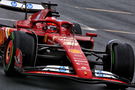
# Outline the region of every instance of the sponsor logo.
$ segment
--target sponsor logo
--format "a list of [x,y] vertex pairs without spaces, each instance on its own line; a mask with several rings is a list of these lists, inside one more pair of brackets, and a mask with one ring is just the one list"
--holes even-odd
[[64,66],[60,66],[59,69],[60,72],[66,72],[66,67]]
[[[74,54],[74,57],[79,57],[82,58],[84,56],[79,54],[80,55],[76,54]],[[74,59],[75,59],[76,58],[74,58]]]
[[11,4],[14,8],[15,7],[17,6],[17,2],[13,1],[12,0]]
[[31,3],[27,3],[26,6],[28,9],[32,9],[33,7],[33,5]]
[[86,70],[87,68],[83,66],[81,68],[82,70]]
[[80,59],[81,60],[75,60],[75,62],[86,63],[88,62],[86,60],[84,61]]
[[48,71],[53,71],[57,72],[70,73],[69,68],[68,66],[64,66],[52,65],[48,65],[43,69],[41,70]]
[[80,50],[74,49],[69,49],[69,52],[74,53],[80,54],[82,52]]
[[62,44],[66,45],[77,46],[78,46],[78,43],[74,42],[65,42]]
[[96,70],[95,71],[95,76],[98,77],[108,78],[112,78],[116,79],[116,77],[111,73],[106,71]]

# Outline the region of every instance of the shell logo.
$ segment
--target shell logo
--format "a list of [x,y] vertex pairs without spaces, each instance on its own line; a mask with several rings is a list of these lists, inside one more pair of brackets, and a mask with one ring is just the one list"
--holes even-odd
[[80,50],[74,49],[69,49],[69,51],[73,53],[77,53],[80,54],[82,52]]

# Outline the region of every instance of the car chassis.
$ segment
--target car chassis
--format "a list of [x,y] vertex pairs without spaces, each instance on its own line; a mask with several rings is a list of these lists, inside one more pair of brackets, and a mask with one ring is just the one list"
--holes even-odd
[[[132,50],[132,49],[129,45],[129,44],[122,43],[116,40],[113,40],[109,42],[106,48],[107,48],[105,52],[97,51],[92,50],[94,46],[94,42],[93,37],[97,37],[97,34],[93,33],[86,33],[86,36],[80,34],[82,34],[83,33],[77,31],[78,27],[80,27],[76,24],[67,21],[59,20],[55,19],[60,16],[58,12],[57,12],[50,7],[55,6],[57,6],[57,4],[46,3],[42,3],[42,5],[45,9],[42,10],[29,16],[27,19],[23,20],[17,21],[15,26],[13,27],[5,27],[3,24],[0,30],[0,37],[1,55],[3,58],[3,65],[5,73],[8,76],[14,73],[16,74],[16,72],[22,75],[43,76],[62,77],[74,80],[80,82],[84,83],[97,84],[101,84],[101,83],[109,85],[116,86],[122,88],[131,87],[135,87],[135,84],[131,82],[130,78],[125,78],[129,76],[117,75],[118,70],[123,73],[129,72],[127,71],[121,71],[122,67],[118,67],[121,69],[116,70],[111,68],[116,67],[111,64],[111,60],[113,56],[112,52],[116,52],[120,55],[122,55],[118,52],[122,49],[118,49],[117,47],[125,47],[129,48],[125,50],[133,51]],[[48,27],[51,23],[51,25],[58,26],[59,28],[59,32],[55,33],[50,31],[42,31],[43,27],[42,24],[44,23],[48,23]],[[107,67],[108,69],[104,69],[106,61],[105,62],[106,58],[110,60],[110,61]],[[103,70],[96,70],[95,67],[96,65],[103,66]],[[92,56],[96,57],[95,61],[90,60],[86,57],[88,56]],[[134,58],[133,54],[131,58],[132,58],[131,61],[134,62]],[[26,6],[24,11],[28,11]],[[41,23],[40,25],[36,26],[37,23]],[[26,5],[28,3],[26,2],[22,2]],[[130,73],[134,73],[132,69]],[[117,54],[116,56],[115,54],[116,59],[118,58]],[[133,74],[131,74],[131,79],[133,76]],[[129,58],[131,55],[130,55],[126,57]],[[77,25],[77,30],[75,26],[75,25]],[[33,48],[30,51],[29,48]],[[117,66],[121,66],[121,64],[119,65],[115,65]],[[28,51],[30,53],[27,53],[27,49]],[[5,5],[3,4],[2,8]],[[22,49],[26,49],[26,51],[24,50]],[[32,64],[31,62],[30,60],[32,60]],[[123,62],[127,62],[126,60]],[[26,45],[23,44],[26,43]],[[110,64],[111,67],[109,67]],[[65,28],[67,29],[62,29]],[[85,45],[88,44],[90,45]],[[26,59],[25,61],[23,60]],[[101,61],[103,62],[98,62]],[[133,66],[135,65],[130,65]]]

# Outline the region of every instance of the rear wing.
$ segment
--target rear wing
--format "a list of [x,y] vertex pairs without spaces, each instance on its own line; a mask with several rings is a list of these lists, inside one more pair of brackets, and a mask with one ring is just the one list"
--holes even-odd
[[41,2],[41,3],[30,2],[22,1],[24,2],[16,1],[11,1],[3,0],[1,1],[0,2],[0,7],[10,10],[21,11],[25,12],[27,9],[27,12],[36,12],[47,8],[48,9],[53,9],[51,8],[59,5],[55,4],[50,3],[52,2],[45,3]]
[[21,11],[25,12],[27,9],[27,12],[36,12],[44,9],[43,5],[42,5],[38,3],[30,2],[22,1],[24,2],[14,1],[9,1],[4,0],[0,1],[0,7],[10,10]]
[[[0,1],[0,7],[5,9],[21,12],[25,12],[25,19],[27,19],[27,13],[34,13],[44,9],[49,9],[54,10],[51,8],[57,6],[57,4],[52,4],[51,2],[45,3],[39,3],[31,2],[21,1],[23,2],[17,1],[11,1],[4,0]],[[57,14],[59,13],[54,12]]]

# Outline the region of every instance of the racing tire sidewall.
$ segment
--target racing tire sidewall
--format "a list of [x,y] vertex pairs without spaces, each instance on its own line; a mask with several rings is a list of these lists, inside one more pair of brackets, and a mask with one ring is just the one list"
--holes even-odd
[[[132,82],[132,81],[134,74],[134,54],[133,49],[130,44],[124,43],[113,42],[109,44],[108,44],[106,48],[106,53],[109,55],[105,55],[103,61],[104,65],[103,66],[104,70],[107,71],[111,72],[119,76],[120,76],[120,78],[127,81],[128,82]],[[107,84],[107,87],[112,88],[118,89],[119,88],[127,88],[126,86],[122,86],[114,84]]]

